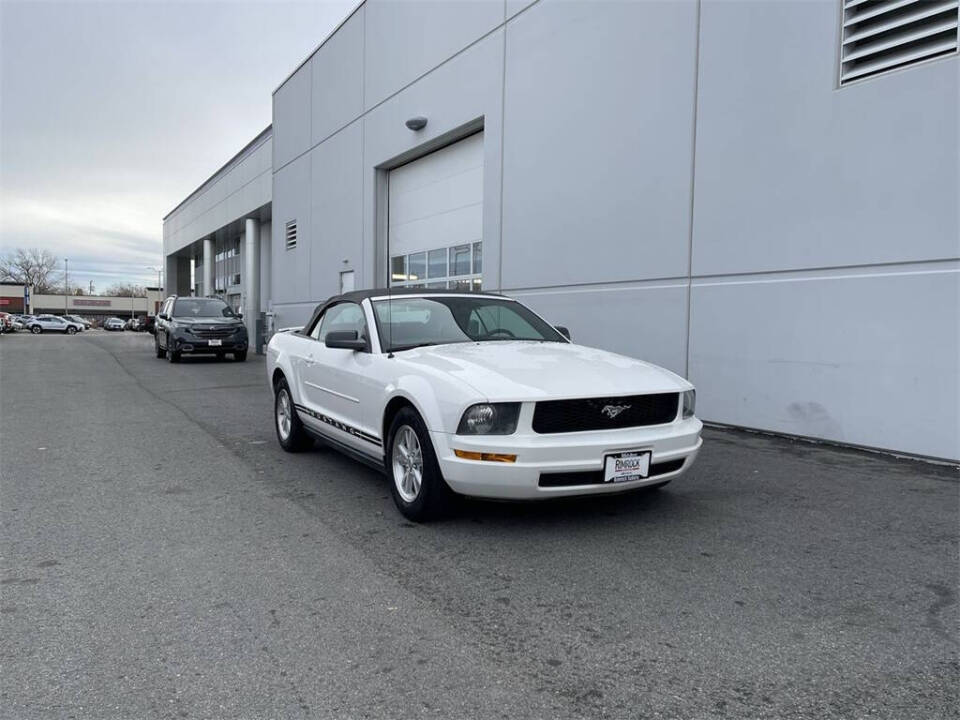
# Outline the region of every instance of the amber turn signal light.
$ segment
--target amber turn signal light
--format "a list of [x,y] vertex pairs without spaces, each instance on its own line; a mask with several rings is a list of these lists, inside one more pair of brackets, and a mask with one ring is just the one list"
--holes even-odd
[[462,459],[493,462],[512,463],[516,462],[516,454],[489,453],[470,451],[455,449],[454,452],[456,456]]

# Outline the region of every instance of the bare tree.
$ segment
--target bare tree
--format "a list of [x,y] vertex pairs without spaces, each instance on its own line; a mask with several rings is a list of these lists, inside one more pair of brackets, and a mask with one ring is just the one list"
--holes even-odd
[[125,297],[146,297],[146,291],[144,287],[130,283],[116,283],[107,288],[104,294],[108,296]]
[[62,282],[62,274],[56,269],[60,262],[57,257],[45,249],[33,248],[18,248],[0,258],[0,281],[14,282],[26,285],[33,285],[35,293],[42,294],[60,291],[59,286]]

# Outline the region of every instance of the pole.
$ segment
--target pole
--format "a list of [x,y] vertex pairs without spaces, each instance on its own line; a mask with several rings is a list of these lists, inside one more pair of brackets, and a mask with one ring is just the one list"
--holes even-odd
[[65,261],[65,314],[67,313],[68,309],[69,284],[68,283],[68,258],[65,258],[64,263]]

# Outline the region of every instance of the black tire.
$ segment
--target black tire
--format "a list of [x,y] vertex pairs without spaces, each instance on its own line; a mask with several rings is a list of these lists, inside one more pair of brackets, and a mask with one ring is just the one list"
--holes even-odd
[[[426,426],[419,414],[412,407],[404,407],[394,417],[388,435],[384,462],[394,502],[405,517],[415,522],[422,522],[442,517],[448,513],[456,496],[443,478]],[[419,444],[422,461],[422,475],[419,488],[414,498],[410,499],[403,497],[400,486],[401,482],[394,468],[394,446],[402,429],[410,428],[414,433]]]
[[32,334],[40,334],[42,333],[42,329],[39,325],[35,325],[30,328]]
[[[308,449],[313,445],[313,441],[305,429],[299,418],[288,385],[282,377],[275,386],[274,421],[275,429],[279,444],[285,451],[293,453]],[[285,434],[281,427],[281,406],[286,397],[287,407],[285,411],[289,413],[289,431]]]
[[168,347],[166,353],[167,358],[170,363],[179,363],[181,358],[181,353],[174,351]]
[[242,351],[233,353],[235,361],[240,362],[245,362],[247,358],[247,351]]
[[161,348],[159,344],[159,340],[155,338],[155,350],[156,358],[161,359],[165,357],[165,350]]
[[65,332],[69,335],[73,335],[77,332],[76,328],[72,326],[68,326]]

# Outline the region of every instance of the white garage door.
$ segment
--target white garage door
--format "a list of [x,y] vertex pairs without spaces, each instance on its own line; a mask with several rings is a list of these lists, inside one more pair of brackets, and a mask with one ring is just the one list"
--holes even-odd
[[389,177],[388,248],[392,286],[481,289],[482,270],[483,134],[479,133],[391,171]]

